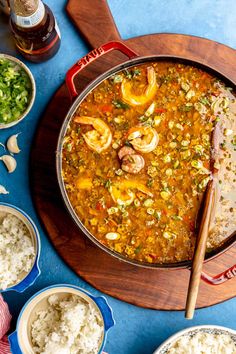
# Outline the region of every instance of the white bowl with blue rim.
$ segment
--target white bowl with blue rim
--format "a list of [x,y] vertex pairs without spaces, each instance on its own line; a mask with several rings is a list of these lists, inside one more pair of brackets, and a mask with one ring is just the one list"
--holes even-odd
[[103,296],[95,297],[88,292],[76,286],[68,284],[56,284],[43,289],[32,296],[24,306],[21,311],[18,318],[15,332],[14,332],[8,337],[10,342],[11,352],[14,354],[33,354],[35,353],[33,349],[31,335],[31,329],[32,323],[36,320],[38,311],[46,310],[49,306],[48,299],[50,295],[57,295],[62,299],[70,294],[78,296],[96,308],[101,315],[103,322],[103,334],[99,346],[98,354],[102,353],[103,348],[104,348],[108,331],[115,323],[113,316],[112,310]]
[[185,337],[191,337],[200,332],[201,333],[206,333],[218,335],[224,334],[225,335],[229,335],[235,344],[236,346],[236,331],[232,329],[226,327],[214,325],[198,325],[200,326],[195,326],[184,329],[178,332],[171,336],[165,341],[155,350],[153,354],[164,354],[168,353],[170,349],[180,338]]
[[38,264],[40,253],[41,244],[40,243],[40,238],[38,230],[32,219],[22,210],[19,208],[10,204],[0,202],[0,219],[4,217],[7,213],[15,216],[22,221],[27,228],[29,232],[35,251],[35,256],[32,267],[28,272],[23,271],[19,274],[17,282],[11,285],[7,288],[3,290],[0,289],[0,293],[8,291],[24,292],[27,288],[33,284],[40,274],[40,270]]

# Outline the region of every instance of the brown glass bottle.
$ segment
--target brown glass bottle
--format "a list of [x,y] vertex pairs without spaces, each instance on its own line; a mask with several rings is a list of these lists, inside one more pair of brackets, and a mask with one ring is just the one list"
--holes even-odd
[[27,59],[33,62],[38,63],[49,59],[56,54],[59,49],[61,41],[60,36],[60,32],[57,25],[56,20],[51,10],[47,5],[43,4],[41,0],[10,0],[11,10],[10,26],[13,34],[16,46],[20,53]]

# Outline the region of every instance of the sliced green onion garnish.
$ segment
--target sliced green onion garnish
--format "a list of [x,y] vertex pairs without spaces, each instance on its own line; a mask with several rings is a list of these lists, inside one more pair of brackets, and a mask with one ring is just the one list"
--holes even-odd
[[27,108],[30,102],[31,97],[32,87],[30,79],[27,73],[17,64],[7,59],[0,59],[0,124],[7,124],[20,118]]

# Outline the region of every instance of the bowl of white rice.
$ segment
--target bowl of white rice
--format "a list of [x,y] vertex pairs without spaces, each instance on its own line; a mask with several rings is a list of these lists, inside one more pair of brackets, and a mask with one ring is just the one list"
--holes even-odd
[[11,290],[13,291],[22,292],[35,282],[40,273],[38,262],[40,254],[40,239],[38,231],[32,219],[22,210],[12,205],[5,203],[0,203],[0,292],[3,292]]
[[210,325],[202,325],[188,328],[178,332],[169,338],[159,347],[156,350],[153,354],[236,354],[236,331],[232,329],[220,326]]
[[105,344],[107,332],[115,323],[113,317],[112,311],[106,300],[103,296],[96,297],[74,285],[62,284],[47,287],[35,294],[25,305],[21,311],[17,321],[16,331],[9,336],[9,340],[12,354],[16,354],[20,353],[27,354],[96,354],[101,353]]

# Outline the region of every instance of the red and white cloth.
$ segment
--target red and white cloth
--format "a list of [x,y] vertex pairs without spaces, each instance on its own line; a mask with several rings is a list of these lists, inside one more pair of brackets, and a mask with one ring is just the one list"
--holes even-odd
[[6,333],[7,333],[10,327],[11,317],[8,307],[7,303],[6,303],[1,295],[0,296],[0,354],[10,354],[10,348],[8,340]]

